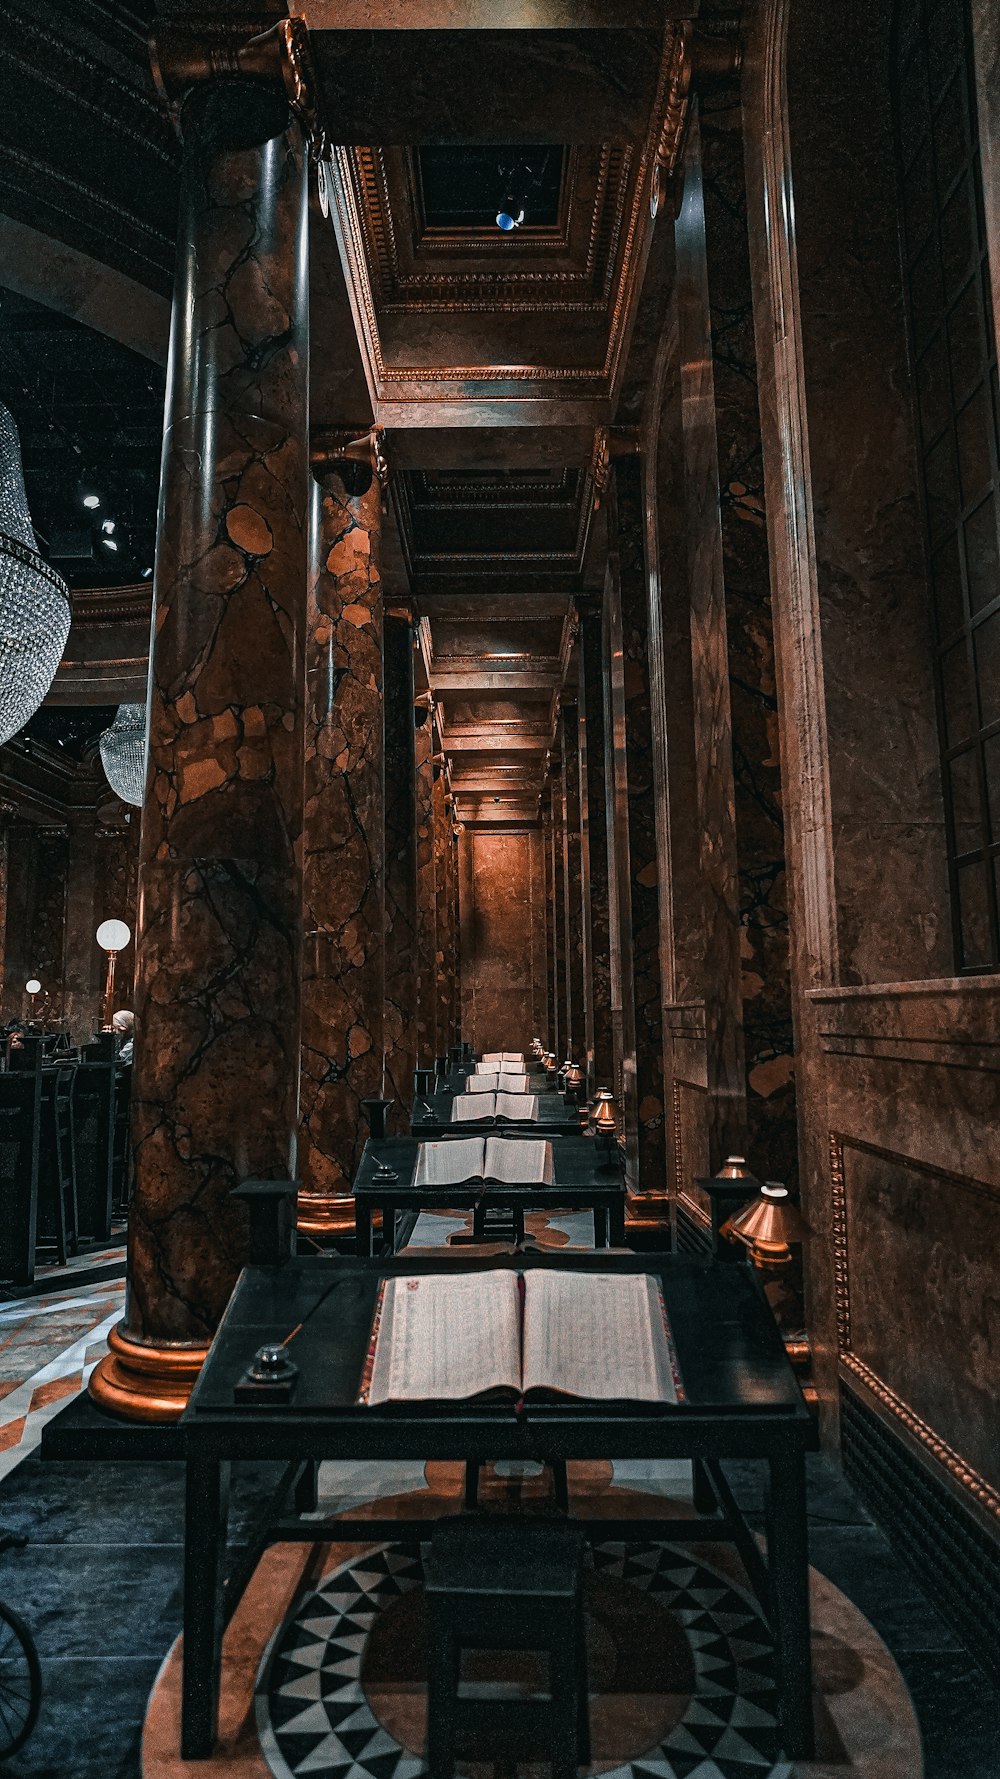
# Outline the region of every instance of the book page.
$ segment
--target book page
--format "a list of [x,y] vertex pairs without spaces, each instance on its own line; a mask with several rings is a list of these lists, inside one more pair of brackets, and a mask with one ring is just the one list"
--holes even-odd
[[504,1064],[510,1063],[515,1064],[523,1068],[524,1062],[524,1053],[516,1053],[502,1052],[500,1061]]
[[463,1092],[470,1093],[496,1092],[499,1081],[499,1075],[496,1071],[492,1073],[469,1077],[465,1082]]
[[552,1143],[543,1139],[524,1140],[510,1137],[492,1136],[485,1141],[483,1179],[512,1184],[555,1184]]
[[469,1139],[422,1142],[419,1147],[417,1166],[413,1185],[444,1186],[458,1184],[483,1177],[484,1153],[485,1145],[482,1137]]
[[524,1071],[508,1065],[502,1065],[498,1076],[498,1089],[502,1091],[528,1091],[527,1076]]
[[525,1274],[524,1359],[524,1389],[544,1387],[588,1399],[678,1402],[656,1278],[648,1274],[606,1274],[537,1269]]
[[368,1400],[371,1405],[389,1401],[463,1398],[500,1387],[520,1390],[520,1307],[516,1274],[499,1269],[469,1273],[454,1272],[392,1278],[386,1284]]
[[522,1092],[512,1093],[500,1090],[495,1097],[495,1114],[515,1121],[537,1121],[538,1107],[537,1096]]
[[491,1053],[484,1053],[480,1061],[476,1066],[478,1070],[486,1065],[495,1065],[503,1061],[503,1053],[489,1052]]
[[478,1095],[460,1094],[455,1096],[452,1104],[451,1121],[478,1121],[495,1116],[497,1100],[496,1094],[484,1094]]

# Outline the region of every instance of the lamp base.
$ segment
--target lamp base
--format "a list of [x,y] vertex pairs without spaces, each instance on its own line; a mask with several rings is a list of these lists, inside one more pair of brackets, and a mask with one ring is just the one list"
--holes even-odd
[[100,1408],[123,1419],[158,1424],[177,1422],[183,1412],[208,1351],[208,1345],[159,1346],[130,1339],[120,1323],[109,1334],[109,1351],[91,1374],[89,1393]]
[[300,1189],[298,1193],[296,1223],[297,1230],[303,1234],[321,1236],[342,1236],[354,1233],[355,1225],[354,1200],[349,1195],[309,1193]]

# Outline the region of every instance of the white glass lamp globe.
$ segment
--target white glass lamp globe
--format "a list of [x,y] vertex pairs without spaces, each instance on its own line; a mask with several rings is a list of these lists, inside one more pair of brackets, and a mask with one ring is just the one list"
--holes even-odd
[[41,990],[41,984],[39,980],[35,978],[31,978],[25,984],[25,991],[30,995],[37,995]]
[[106,951],[120,951],[127,946],[131,938],[131,931],[126,923],[117,919],[108,919],[99,925],[96,935],[98,945]]

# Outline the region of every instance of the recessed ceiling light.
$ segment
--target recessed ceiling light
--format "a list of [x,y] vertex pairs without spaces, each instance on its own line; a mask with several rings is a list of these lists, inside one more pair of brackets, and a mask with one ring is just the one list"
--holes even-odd
[[514,200],[508,198],[500,207],[496,215],[496,223],[499,229],[505,233],[514,231],[524,222],[525,212],[523,207]]
[[102,523],[102,532],[108,536],[113,534],[116,528],[115,522],[111,519],[105,519]]
[[101,504],[101,499],[99,495],[95,493],[87,493],[82,496],[82,503],[85,508],[93,510],[99,508]]
[[112,537],[104,537],[102,540],[106,548],[114,552],[118,552],[118,543]]

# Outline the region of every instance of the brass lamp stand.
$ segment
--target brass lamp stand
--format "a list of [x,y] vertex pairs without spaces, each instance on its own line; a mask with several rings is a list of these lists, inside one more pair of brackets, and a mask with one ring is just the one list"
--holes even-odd
[[106,954],[106,971],[101,1028],[102,1032],[113,1032],[115,971],[118,953],[127,946],[131,938],[131,931],[125,922],[117,919],[108,919],[100,924],[96,932],[97,943]]

